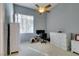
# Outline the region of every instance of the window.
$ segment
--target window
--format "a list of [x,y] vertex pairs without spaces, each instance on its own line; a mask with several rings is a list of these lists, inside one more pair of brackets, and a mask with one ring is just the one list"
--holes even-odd
[[20,25],[20,33],[33,33],[34,31],[34,22],[33,24],[34,20],[34,16],[27,15],[19,14],[15,14],[15,21],[13,22],[21,24]]

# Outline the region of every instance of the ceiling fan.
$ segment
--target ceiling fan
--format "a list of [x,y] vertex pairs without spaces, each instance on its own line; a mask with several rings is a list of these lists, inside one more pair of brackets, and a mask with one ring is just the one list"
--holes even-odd
[[37,4],[34,5],[37,7],[36,11],[40,13],[38,14],[42,14],[45,13],[50,12],[50,10],[51,4],[49,4],[45,6],[41,5],[43,6],[41,6]]

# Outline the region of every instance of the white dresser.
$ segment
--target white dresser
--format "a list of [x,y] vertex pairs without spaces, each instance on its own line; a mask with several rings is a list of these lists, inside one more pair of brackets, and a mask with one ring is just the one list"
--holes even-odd
[[72,52],[74,52],[79,53],[79,41],[73,40],[71,42],[71,48]]
[[56,46],[65,50],[68,50],[68,45],[69,45],[67,37],[67,34],[66,33],[62,33],[50,32],[50,43]]

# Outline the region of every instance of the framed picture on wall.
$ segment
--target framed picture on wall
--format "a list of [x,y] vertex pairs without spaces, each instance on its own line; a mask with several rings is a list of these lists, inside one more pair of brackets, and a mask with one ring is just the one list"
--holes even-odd
[[76,34],[75,36],[75,40],[78,41],[79,41],[79,34]]

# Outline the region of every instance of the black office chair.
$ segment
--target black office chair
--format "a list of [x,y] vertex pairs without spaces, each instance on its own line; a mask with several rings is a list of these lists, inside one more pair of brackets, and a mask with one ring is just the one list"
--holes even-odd
[[46,33],[42,33],[41,36],[42,39],[46,40],[47,38],[47,34]]

